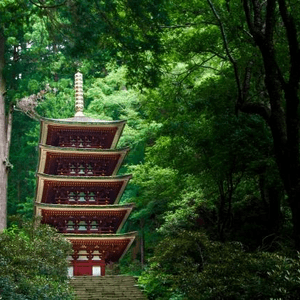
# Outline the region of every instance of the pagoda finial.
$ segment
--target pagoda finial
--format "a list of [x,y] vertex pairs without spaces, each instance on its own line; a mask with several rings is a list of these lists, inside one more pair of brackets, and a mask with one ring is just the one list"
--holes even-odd
[[75,116],[84,116],[83,111],[84,106],[83,91],[83,77],[82,73],[78,72],[75,75],[75,112],[76,110]]

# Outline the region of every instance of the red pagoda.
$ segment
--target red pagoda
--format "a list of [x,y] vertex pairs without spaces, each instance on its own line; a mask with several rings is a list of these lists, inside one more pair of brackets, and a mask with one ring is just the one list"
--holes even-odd
[[126,122],[122,121],[106,121],[98,120],[87,117],[83,114],[83,101],[82,74],[78,73],[75,76],[76,104],[75,103],[76,113],[73,118],[65,119],[41,119],[40,152],[37,176],[37,187],[35,209],[35,215],[41,218],[41,222],[53,226],[71,242],[73,247],[73,252],[70,258],[69,276],[85,275],[100,276],[105,276],[105,265],[118,261],[126,252],[134,240],[136,233],[119,234],[120,230],[133,208],[133,204],[119,205],[119,201],[131,175],[116,175],[129,149],[115,149]]

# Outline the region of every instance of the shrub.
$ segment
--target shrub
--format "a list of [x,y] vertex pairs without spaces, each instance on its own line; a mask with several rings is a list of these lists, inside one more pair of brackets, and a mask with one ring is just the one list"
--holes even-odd
[[246,253],[240,243],[222,243],[210,241],[205,234],[197,232],[182,231],[175,236],[167,237],[157,246],[149,268],[142,275],[139,281],[143,286],[150,299],[166,300],[171,299],[215,300],[222,299],[234,300],[271,299],[297,299],[300,292],[300,260],[288,258],[274,253],[260,252]]
[[40,225],[36,226],[32,223],[27,223],[21,228],[14,226],[3,232],[0,236],[0,299],[10,300],[17,300],[21,299],[36,300],[46,299],[65,300],[73,299],[72,293],[68,286],[67,267],[67,256],[71,250],[71,245],[60,235],[52,228],[46,225]]

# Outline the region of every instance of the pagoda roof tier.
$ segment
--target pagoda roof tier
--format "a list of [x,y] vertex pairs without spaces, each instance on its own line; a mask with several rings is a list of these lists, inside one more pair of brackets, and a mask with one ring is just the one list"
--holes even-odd
[[118,204],[123,192],[132,176],[130,175],[124,175],[104,177],[77,177],[52,175],[37,173],[38,180],[37,184],[36,199],[36,203],[59,204],[82,205],[99,205]]
[[135,204],[116,205],[102,206],[100,209],[99,206],[89,206],[85,207],[72,205],[49,205],[38,203],[40,204],[36,204],[36,216],[41,218],[41,223],[45,223],[56,227],[59,232],[66,233],[75,233],[80,234],[85,233],[89,234],[98,233],[118,233],[127,219]]
[[98,149],[83,149],[65,148],[40,145],[40,155],[38,171],[40,173],[55,175],[76,176],[107,176],[116,175],[125,157],[129,151],[129,148],[127,148],[116,150],[104,149],[106,150]]
[[76,117],[65,119],[50,119],[44,118],[40,119],[41,125],[40,143],[44,145],[48,145],[64,147],[89,148],[99,148],[104,149],[115,148],[121,135],[126,122],[125,120],[113,121],[98,120],[84,116],[74,116]]
[[64,235],[72,244],[74,252],[73,253],[73,259],[76,260],[82,256],[91,255],[98,255],[102,259],[108,264],[112,262],[116,262],[123,257],[133,242],[136,237],[137,233],[135,231],[130,233],[122,234],[118,234],[108,235],[110,234],[102,235],[84,235],[66,234]]

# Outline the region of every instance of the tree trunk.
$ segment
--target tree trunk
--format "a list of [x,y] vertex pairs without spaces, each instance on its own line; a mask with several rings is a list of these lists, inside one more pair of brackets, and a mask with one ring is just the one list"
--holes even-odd
[[144,259],[145,259],[144,248],[144,220],[140,220],[141,233],[140,240],[140,251],[141,263],[141,267],[144,268],[144,262],[145,264]]
[[0,232],[6,228],[7,218],[7,196],[6,198],[7,190],[7,171],[6,167],[7,155],[6,151],[7,147],[6,138],[6,125],[5,104],[5,98],[4,100],[6,90],[5,89],[5,81],[3,73],[4,66],[5,62],[4,58],[5,48],[5,39],[0,33]]
[[[300,50],[299,39],[299,31],[293,16],[290,11],[292,9],[290,3],[284,0],[269,0],[265,1],[265,14],[262,14],[262,7],[260,1],[243,0],[243,6],[249,30],[252,36],[254,42],[259,49],[261,53],[264,66],[265,80],[265,86],[269,96],[269,105],[266,106],[262,103],[259,110],[255,112],[261,115],[267,122],[270,127],[272,134],[275,154],[277,164],[284,187],[289,199],[289,203],[292,213],[293,232],[296,250],[300,250],[300,172],[299,145],[299,91],[300,71],[299,67],[300,61],[299,54]],[[276,54],[276,46],[278,41],[274,38],[277,28],[281,28],[285,30],[285,36],[288,55],[290,65],[288,70],[279,60]],[[273,204],[275,210],[278,205],[277,200]],[[268,110],[268,115],[261,112]]]
[[267,185],[266,179],[268,175],[264,173],[259,176],[259,184],[261,197],[263,201],[265,210],[268,216],[268,221],[267,225],[268,227],[268,234],[276,236],[280,230],[282,223],[281,206],[282,192],[276,183],[277,182],[272,182]]
[[289,195],[289,201],[292,213],[293,233],[293,238],[295,243],[295,247],[299,252],[300,248],[300,217],[299,219],[300,213],[300,200],[299,202],[300,197],[300,193],[299,188],[298,188],[293,195]]

